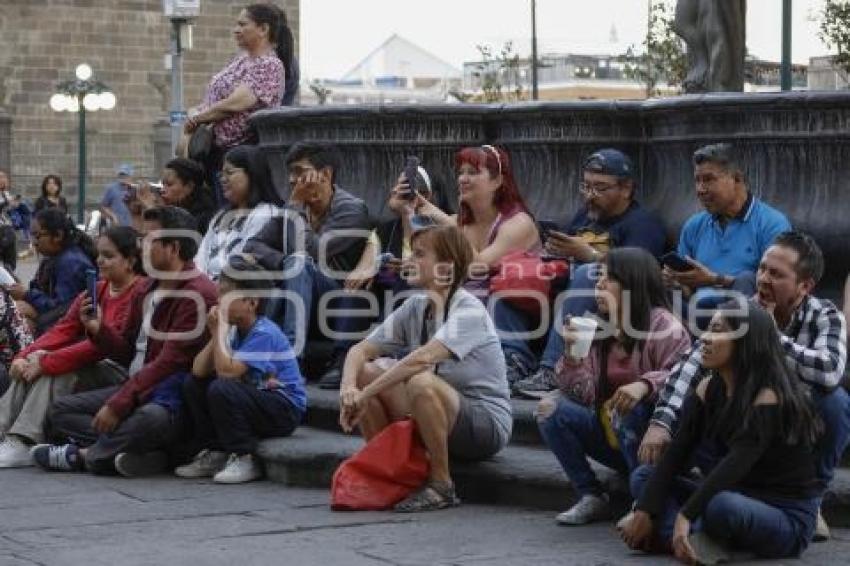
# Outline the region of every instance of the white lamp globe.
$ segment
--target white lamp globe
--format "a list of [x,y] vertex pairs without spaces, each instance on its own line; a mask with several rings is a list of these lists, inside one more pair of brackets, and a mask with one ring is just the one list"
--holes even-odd
[[77,97],[69,96],[66,99],[66,110],[70,112],[79,112],[80,108],[79,100]]
[[100,101],[100,95],[93,93],[89,93],[84,96],[83,101],[83,105],[86,110],[92,112],[99,110],[101,106]]
[[99,94],[100,102],[100,108],[106,110],[110,110],[114,108],[116,104],[116,98],[114,94],[110,91],[106,91]]
[[90,79],[92,75],[92,69],[90,65],[83,63],[76,67],[75,73],[77,78],[82,81],[86,81]]
[[49,104],[52,110],[56,112],[60,112],[64,111],[68,109],[67,104],[67,96],[60,93],[55,93],[50,99]]

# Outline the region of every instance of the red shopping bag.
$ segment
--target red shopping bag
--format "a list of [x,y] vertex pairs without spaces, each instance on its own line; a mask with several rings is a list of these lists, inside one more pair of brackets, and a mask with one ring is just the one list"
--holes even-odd
[[333,476],[331,495],[331,509],[336,510],[384,510],[393,507],[425,482],[429,472],[429,461],[426,451],[417,434],[413,420],[403,420],[392,424],[383,430],[354,455],[342,463]]

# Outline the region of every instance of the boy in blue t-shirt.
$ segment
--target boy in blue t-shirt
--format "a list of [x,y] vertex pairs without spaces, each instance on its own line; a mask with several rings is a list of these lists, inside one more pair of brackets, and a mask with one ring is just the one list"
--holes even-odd
[[176,475],[187,478],[212,477],[217,483],[242,483],[260,478],[263,472],[254,454],[260,439],[290,435],[301,421],[306,410],[306,396],[296,357],[287,339],[277,325],[261,314],[264,310],[264,299],[257,296],[274,288],[269,275],[245,256],[237,255],[231,257],[219,280],[219,306],[210,309],[207,322],[212,338],[194,360],[191,378],[186,381],[183,388],[185,401],[193,422],[193,439],[199,451],[191,463],[177,468]]

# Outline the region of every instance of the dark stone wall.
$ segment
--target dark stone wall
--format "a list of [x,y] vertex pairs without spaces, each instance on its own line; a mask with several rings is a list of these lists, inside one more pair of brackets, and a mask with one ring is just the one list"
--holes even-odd
[[835,297],[849,269],[850,201],[845,198],[850,174],[850,92],[819,93],[725,94],[690,96],[643,102],[595,101],[493,105],[317,107],[275,110],[258,113],[253,120],[265,150],[269,152],[276,184],[288,192],[282,156],[292,143],[302,140],[325,140],[338,144],[344,161],[338,182],[366,198],[376,215],[380,214],[387,190],[400,171],[405,155],[415,154],[447,180],[453,202],[456,196],[452,157],[459,147],[484,143],[500,144],[508,149],[519,186],[538,218],[566,221],[580,204],[577,188],[582,160],[591,151],[608,145],[628,152],[640,167],[639,199],[664,219],[672,243],[686,218],[700,209],[694,193],[690,156],[700,145],[723,141],[736,143],[743,150],[752,191],[787,214],[795,227],[813,233],[825,251],[828,273],[822,285],[826,294]]

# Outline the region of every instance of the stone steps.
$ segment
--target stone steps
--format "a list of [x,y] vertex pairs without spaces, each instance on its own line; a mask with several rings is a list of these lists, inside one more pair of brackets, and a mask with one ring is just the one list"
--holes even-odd
[[[550,452],[546,448],[512,443],[489,461],[474,463],[453,461],[451,469],[461,499],[471,503],[499,504],[532,508],[553,512],[561,511],[569,507],[575,500],[575,492]],[[302,425],[291,437],[270,439],[261,442],[258,453],[265,465],[268,478],[273,481],[295,486],[329,488],[334,472],[341,463],[364,445],[361,438]],[[823,511],[829,523],[836,526],[850,527],[850,470],[839,469],[824,500]],[[597,475],[609,491],[617,517],[625,512],[630,502],[625,482],[609,469],[592,463]]]
[[[508,447],[492,459],[480,463],[452,462],[452,473],[462,499],[470,502],[511,505],[553,511],[565,510],[575,499],[575,492],[553,456],[541,441],[532,412],[535,405],[534,401],[512,400],[515,418],[512,440]],[[338,425],[338,391],[324,391],[313,385],[308,385],[309,408],[305,425],[299,428],[292,437],[266,440],[261,443],[259,453],[265,464],[269,479],[290,485],[329,488],[334,472],[342,461],[349,457],[363,445],[361,437],[343,434]],[[824,498],[824,513],[832,524],[850,526],[850,468],[837,470],[831,489]],[[614,507],[618,514],[626,511],[630,499],[624,481],[608,468],[593,464],[598,476],[611,493]]]

